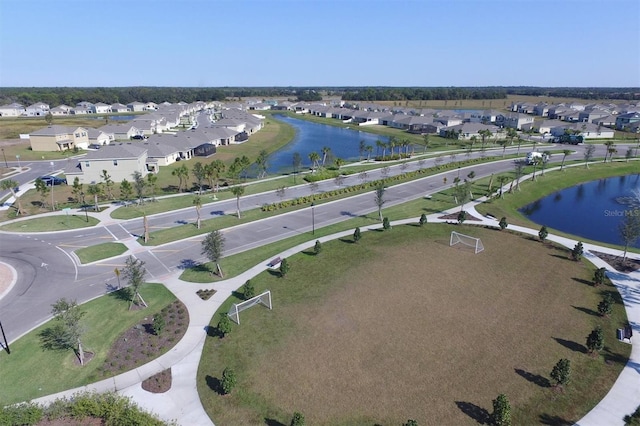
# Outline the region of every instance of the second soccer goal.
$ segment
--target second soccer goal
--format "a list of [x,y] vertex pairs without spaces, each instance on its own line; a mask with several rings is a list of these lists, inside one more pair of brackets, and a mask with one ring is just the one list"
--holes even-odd
[[454,231],[452,231],[450,239],[450,246],[453,246],[457,244],[461,244],[469,247],[473,249],[475,254],[476,254],[484,250],[484,247],[480,238],[473,237]]

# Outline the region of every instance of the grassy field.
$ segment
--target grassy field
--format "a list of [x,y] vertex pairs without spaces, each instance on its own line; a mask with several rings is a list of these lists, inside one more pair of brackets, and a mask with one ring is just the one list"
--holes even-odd
[[81,306],[87,312],[81,321],[87,330],[83,340],[84,349],[94,353],[93,359],[84,366],[76,365],[74,352],[70,351],[46,351],[41,348],[38,333],[51,325],[47,323],[24,336],[10,346],[11,354],[1,351],[0,356],[0,375],[4,383],[12,386],[0,386],[0,401],[3,405],[16,403],[91,383],[99,378],[97,369],[102,366],[114,339],[135,324],[142,318],[154,315],[177,298],[161,284],[145,284],[141,289],[141,293],[149,308],[138,310],[128,310],[129,303],[117,292],[98,298]]
[[3,231],[24,232],[43,232],[69,230],[90,227],[97,225],[100,221],[92,217],[88,217],[88,222],[83,214],[72,214],[68,215],[58,215],[41,217],[5,224],[0,227]]
[[[217,424],[287,424],[294,410],[302,412],[310,424],[398,424],[412,417],[422,424],[475,424],[491,409],[491,400],[504,391],[511,400],[514,424],[534,424],[550,417],[569,422],[577,420],[605,395],[625,363],[631,348],[611,338],[626,319],[618,294],[613,287],[594,288],[588,284],[594,269],[585,263],[567,260],[567,251],[504,232],[464,227],[465,233],[481,237],[486,250],[479,255],[447,246],[452,225],[428,225],[422,228],[410,225],[394,227],[390,232],[365,232],[360,243],[354,244],[348,239],[326,243],[319,257],[307,252],[290,257],[291,271],[285,279],[267,271],[252,280],[258,292],[270,288],[273,298],[273,312],[258,306],[242,312],[242,321],[227,338],[208,337],[198,373],[198,390],[205,409]],[[572,383],[561,394],[546,385],[550,371],[560,357],[572,360]],[[593,358],[584,353],[585,336],[598,324],[604,326],[607,346],[601,357]],[[229,397],[216,393],[223,368],[232,366],[238,375],[238,386]],[[610,319],[601,319],[594,311],[604,292],[610,292],[617,298],[616,310]],[[218,312],[227,312],[233,297]]]
[[85,264],[108,258],[120,255],[127,251],[127,247],[121,243],[108,242],[75,250],[75,254],[79,257],[81,263]]

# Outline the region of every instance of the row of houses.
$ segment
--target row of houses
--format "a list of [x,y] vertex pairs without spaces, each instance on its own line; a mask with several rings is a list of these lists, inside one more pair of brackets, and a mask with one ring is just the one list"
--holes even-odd
[[[124,125],[105,126],[93,131],[104,133],[108,126],[113,133],[108,134],[109,141],[96,150],[91,150],[73,166],[65,171],[67,179],[72,181],[77,177],[80,183],[100,183],[103,170],[107,171],[114,181],[131,180],[136,171],[145,177],[148,173],[157,173],[161,167],[170,165],[178,161],[186,161],[198,156],[205,157],[215,154],[218,146],[245,142],[253,134],[263,128],[263,118],[238,109],[222,109],[212,114],[205,112],[209,108],[201,108],[200,118],[205,118],[205,123],[201,123],[185,131],[173,132],[158,132],[147,135],[136,127],[136,120]],[[125,136],[132,134],[145,136],[140,142],[128,140]],[[78,133],[81,138],[83,128],[76,128],[73,134]],[[91,141],[91,131],[87,131],[86,137]]]
[[[100,102],[94,103],[83,101],[72,107],[64,104],[51,108],[48,104],[40,102],[27,106],[18,103],[14,103],[0,106],[0,117],[30,117],[45,116],[50,113],[53,116],[84,115],[91,114],[104,114],[154,111],[164,106],[171,106],[170,103],[157,104],[152,102],[132,102],[126,105],[119,103],[115,103],[110,105]],[[179,106],[188,105],[185,103],[180,103]]]
[[590,123],[602,127],[606,127],[636,133],[640,133],[640,105],[631,103],[617,104],[612,103],[604,104],[596,103],[592,104],[568,103],[549,104],[544,102],[535,103],[527,102],[517,102],[511,104],[511,111],[523,114],[542,117],[547,117],[552,120],[558,120],[563,122],[578,123]]

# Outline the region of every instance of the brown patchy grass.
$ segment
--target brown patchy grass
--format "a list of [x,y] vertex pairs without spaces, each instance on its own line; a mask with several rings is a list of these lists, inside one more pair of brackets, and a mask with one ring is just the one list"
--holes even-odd
[[[605,395],[627,359],[630,347],[608,338],[611,366],[582,352],[585,339],[596,323],[602,323],[607,337],[626,319],[618,298],[617,313],[607,321],[591,314],[601,297],[599,290],[581,283],[592,277],[593,267],[567,260],[567,252],[513,234],[475,228],[462,228],[464,232],[481,237],[486,250],[477,256],[470,250],[448,247],[448,236],[453,226],[429,225],[423,228],[400,226],[389,232],[368,232],[358,245],[343,241],[325,243],[322,255],[301,254],[291,258],[291,271],[284,280],[266,272],[252,280],[257,289],[269,288],[273,294],[274,311],[256,308],[242,312],[243,322],[226,340],[208,339],[200,368],[199,392],[204,405],[215,422],[222,424],[261,424],[268,418],[286,423],[294,411],[301,411],[311,424],[396,424],[412,417],[422,424],[472,424],[483,419],[491,409],[491,400],[501,393],[507,393],[513,408],[514,424],[532,424],[549,415],[575,421]],[[550,370],[560,357],[571,359],[575,382],[561,395],[545,386]],[[219,397],[211,385],[227,365],[239,372],[239,388],[231,396]]]

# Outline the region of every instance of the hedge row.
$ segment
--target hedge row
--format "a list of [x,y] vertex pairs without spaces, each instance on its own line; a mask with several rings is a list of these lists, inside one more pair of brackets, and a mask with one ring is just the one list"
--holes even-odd
[[438,172],[481,162],[485,162],[491,158],[484,159],[472,159],[456,162],[449,163],[424,169],[420,169],[381,179],[350,186],[340,189],[329,191],[270,204],[265,204],[261,207],[263,212],[269,212],[288,208],[294,206],[307,205],[320,200],[326,200],[347,194],[376,188],[380,185],[389,186],[395,182],[409,180]]

